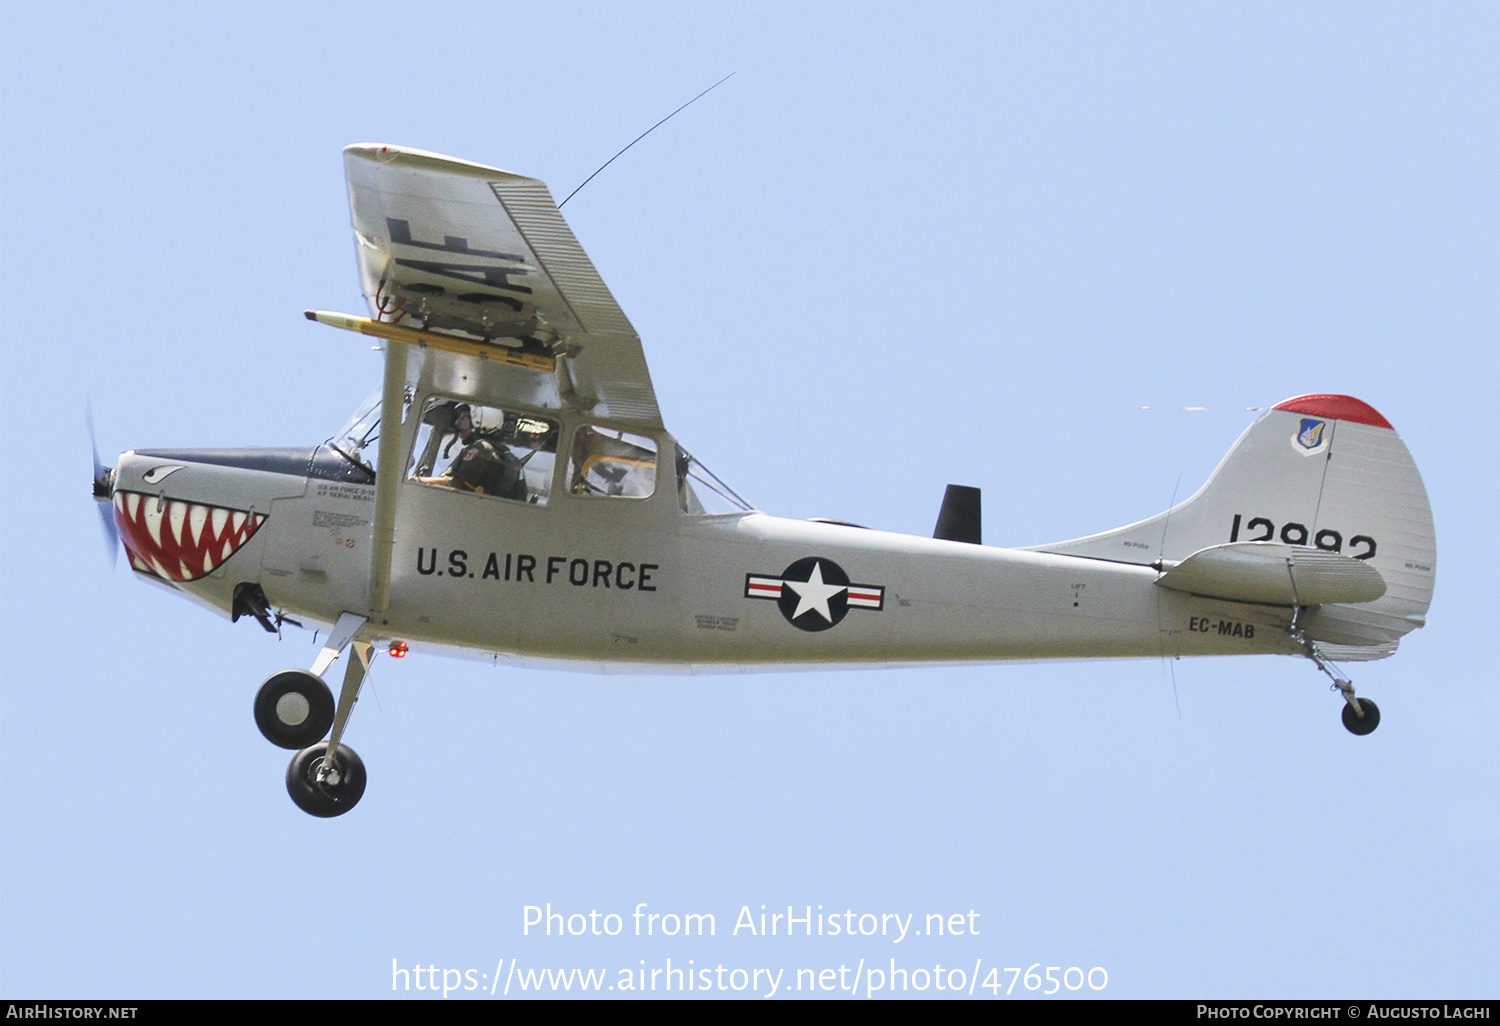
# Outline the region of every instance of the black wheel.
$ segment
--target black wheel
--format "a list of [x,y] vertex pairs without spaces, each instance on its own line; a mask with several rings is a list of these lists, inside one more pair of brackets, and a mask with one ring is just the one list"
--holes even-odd
[[1366,698],[1360,698],[1359,703],[1364,714],[1362,718],[1356,715],[1351,705],[1345,702],[1342,713],[1342,720],[1345,727],[1353,734],[1362,736],[1367,735],[1374,731],[1380,722],[1380,711],[1374,702]]
[[292,669],[273,674],[261,687],[254,702],[254,714],[257,725],[264,736],[275,745],[288,749],[302,749],[318,741],[328,733],[335,715],[335,703],[330,690],[322,679],[305,670]]
[[365,790],[366,774],[363,762],[353,750],[341,744],[328,774],[320,782],[319,774],[323,767],[328,749],[328,742],[321,742],[296,753],[288,767],[286,779],[288,792],[295,804],[310,815],[327,818],[343,815],[357,804]]

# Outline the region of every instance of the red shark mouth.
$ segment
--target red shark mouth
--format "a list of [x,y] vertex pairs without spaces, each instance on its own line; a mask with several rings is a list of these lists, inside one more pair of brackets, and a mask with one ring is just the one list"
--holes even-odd
[[221,565],[251,537],[266,519],[266,515],[205,504],[173,500],[139,492],[118,490],[114,495],[115,518],[132,565],[135,569],[172,582],[187,582],[203,578]]

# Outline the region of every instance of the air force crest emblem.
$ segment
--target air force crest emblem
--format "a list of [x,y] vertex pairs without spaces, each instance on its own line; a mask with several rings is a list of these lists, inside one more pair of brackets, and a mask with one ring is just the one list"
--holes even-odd
[[1328,446],[1331,434],[1327,420],[1305,417],[1301,419],[1299,429],[1292,439],[1293,448],[1304,456],[1309,456],[1324,452]]
[[784,619],[799,629],[813,632],[827,630],[842,621],[850,609],[882,610],[885,587],[851,583],[847,573],[833,561],[819,557],[805,557],[792,563],[778,576],[747,574],[744,597],[776,601]]

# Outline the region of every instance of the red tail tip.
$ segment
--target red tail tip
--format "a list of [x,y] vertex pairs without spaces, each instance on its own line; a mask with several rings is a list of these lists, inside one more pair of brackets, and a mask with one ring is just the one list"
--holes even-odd
[[1392,430],[1392,425],[1377,411],[1367,403],[1353,397],[1339,394],[1318,393],[1291,398],[1275,405],[1273,409],[1324,417],[1329,419],[1350,421]]

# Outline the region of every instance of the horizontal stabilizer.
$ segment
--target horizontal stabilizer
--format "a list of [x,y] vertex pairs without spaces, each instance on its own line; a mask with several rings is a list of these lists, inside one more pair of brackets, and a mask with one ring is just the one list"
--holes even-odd
[[1386,584],[1380,572],[1365,561],[1322,549],[1269,542],[1243,542],[1211,546],[1197,551],[1176,565],[1167,564],[1163,576],[1155,582],[1163,587],[1207,597],[1266,604],[1311,606],[1332,603],[1360,603],[1376,601],[1386,593]]
[[981,544],[981,514],[980,489],[976,487],[948,484],[933,535],[934,539]]

